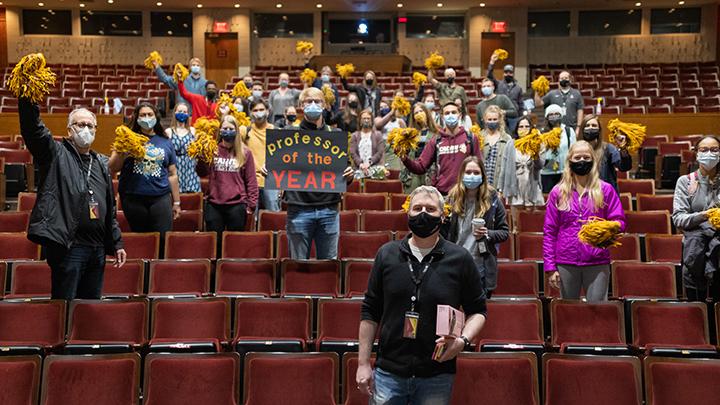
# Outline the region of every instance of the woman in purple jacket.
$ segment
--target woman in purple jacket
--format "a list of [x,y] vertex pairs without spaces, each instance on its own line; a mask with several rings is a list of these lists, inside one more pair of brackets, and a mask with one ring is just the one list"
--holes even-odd
[[543,254],[544,258],[544,270],[550,274],[550,285],[560,289],[562,298],[567,299],[579,299],[581,288],[585,290],[587,302],[607,301],[608,285],[610,270],[610,254],[608,249],[597,248],[583,243],[577,237],[584,220],[594,217],[620,222],[622,232],[625,228],[625,216],[618,195],[610,184],[599,179],[598,163],[594,157],[593,149],[587,141],[577,141],[569,150],[562,179],[552,190],[548,197],[544,228]]

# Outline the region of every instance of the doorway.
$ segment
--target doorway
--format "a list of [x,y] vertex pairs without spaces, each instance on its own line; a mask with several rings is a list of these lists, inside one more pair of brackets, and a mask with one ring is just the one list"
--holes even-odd
[[238,74],[239,53],[238,50],[238,37],[237,33],[205,33],[205,57],[206,79],[215,81],[220,89],[224,88],[226,83],[231,82],[231,78]]
[[501,33],[483,32],[481,38],[481,57],[483,69],[482,71],[483,77],[486,73],[486,68],[495,49],[505,49],[509,54],[508,58],[502,61],[498,61],[494,67],[493,73],[496,80],[502,80],[503,74],[503,67],[508,64],[515,66],[515,33],[511,32],[507,33]]

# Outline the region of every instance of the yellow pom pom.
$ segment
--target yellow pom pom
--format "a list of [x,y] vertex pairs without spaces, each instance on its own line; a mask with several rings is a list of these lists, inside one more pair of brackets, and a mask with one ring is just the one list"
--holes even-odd
[[583,224],[578,234],[579,240],[584,243],[599,248],[604,248],[621,246],[621,243],[617,240],[620,235],[620,223],[616,221],[610,221],[597,217],[591,217]]
[[251,94],[250,90],[246,87],[245,82],[241,80],[236,83],[232,90],[231,95],[234,97],[238,97],[244,99],[245,99],[249,98]]
[[116,136],[110,149],[119,153],[125,153],[137,160],[142,160],[145,156],[145,144],[150,140],[147,136],[133,132],[131,129],[124,125],[117,127],[115,131]]
[[533,129],[530,133],[516,140],[515,140],[514,144],[517,151],[524,154],[529,156],[533,159],[537,159],[539,156],[542,143],[541,135],[537,129]]
[[215,119],[209,119],[206,117],[202,117],[197,120],[193,126],[197,132],[204,132],[210,134],[216,134],[220,127],[219,121]]
[[56,76],[50,69],[46,67],[46,62],[43,53],[37,53],[24,56],[14,67],[6,83],[6,87],[17,97],[24,97],[37,104],[41,103],[44,99],[45,95],[50,93],[50,87],[55,86]]
[[160,65],[164,64],[163,63],[163,59],[161,55],[156,51],[152,51],[148,57],[144,60],[144,66],[149,69],[153,70],[154,68],[153,61],[157,62]]
[[411,107],[409,102],[405,98],[401,96],[395,96],[392,102],[391,107],[393,109],[402,116],[406,116],[410,114]]
[[297,41],[296,46],[296,52],[299,53],[303,53],[310,52],[314,48],[314,44],[312,42],[304,41]]
[[633,123],[627,123],[623,122],[618,119],[613,119],[607,125],[609,132],[609,141],[614,144],[618,144],[622,141],[618,138],[625,137],[625,143],[623,147],[625,149],[630,153],[634,153],[638,151],[644,141],[646,134],[646,127],[642,125]]
[[[409,195],[408,195],[405,200],[401,207],[401,209],[405,212],[409,212],[411,199]],[[452,211],[452,207],[449,203],[445,203],[443,207],[443,213],[445,217],[449,217],[450,216]]]
[[397,156],[401,158],[407,156],[410,151],[414,150],[418,147],[420,140],[420,134],[418,130],[414,128],[395,128],[389,132],[387,141],[390,145]]
[[237,121],[238,121],[238,125],[241,127],[245,127],[250,126],[251,122],[249,118],[245,113],[246,112],[240,112],[234,109],[233,108],[232,113],[232,114]]
[[497,55],[497,59],[500,60],[504,60],[508,58],[509,54],[506,50],[502,49],[497,49],[492,53],[495,55]]
[[188,77],[189,73],[188,69],[184,67],[184,65],[180,63],[178,63],[174,66],[173,77],[174,80],[177,84],[177,77],[180,72],[181,76],[180,80],[183,81]]
[[550,84],[548,80],[545,76],[540,76],[532,82],[531,85],[532,88],[538,96],[542,97],[549,92]]
[[311,87],[314,81],[317,77],[317,72],[311,69],[307,68],[303,70],[303,71],[300,75],[300,77],[301,81]]
[[214,111],[217,118],[220,119],[222,116],[221,107],[225,106],[229,108],[228,114],[233,114],[236,110],[236,109],[229,94],[225,93],[221,93],[220,97],[216,102],[216,106]]
[[426,75],[419,72],[414,72],[412,77],[413,85],[414,83],[416,89],[418,89],[427,82],[427,77]]
[[437,69],[445,65],[445,61],[444,57],[440,55],[436,52],[433,52],[425,61],[425,67],[428,69],[432,70]]
[[196,139],[188,145],[188,155],[192,158],[196,158],[207,163],[211,163],[217,151],[217,142],[216,135],[219,129],[220,125],[219,121],[214,119],[209,119],[205,117],[202,117],[195,122],[194,127],[196,130]]
[[329,84],[323,84],[322,89],[326,105],[334,105],[336,100],[334,92]]
[[482,134],[482,131],[478,124],[473,124],[471,127],[470,131],[478,140],[478,144],[482,149],[484,146],[484,138]]
[[707,209],[707,214],[708,220],[712,226],[716,229],[720,229],[720,208],[712,208],[708,210]]
[[409,195],[408,195],[405,200],[401,207],[403,211],[408,212],[409,212],[410,204],[411,199]]
[[543,144],[545,144],[548,149],[555,150],[559,148],[561,140],[560,136],[564,130],[560,127],[556,127],[549,131],[540,135]]
[[336,66],[336,70],[339,76],[343,78],[347,78],[351,76],[354,72],[355,68],[353,64],[337,64]]

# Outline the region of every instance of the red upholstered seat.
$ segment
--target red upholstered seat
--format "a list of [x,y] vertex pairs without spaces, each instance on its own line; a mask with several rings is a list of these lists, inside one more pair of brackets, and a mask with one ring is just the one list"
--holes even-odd
[[37,194],[33,192],[22,192],[18,194],[18,200],[17,211],[31,211],[35,205]]
[[369,193],[403,193],[402,184],[400,180],[374,180],[366,179],[364,182],[364,192]]
[[647,234],[645,237],[645,248],[647,261],[664,262],[679,264],[682,259],[682,235],[667,235]]
[[389,209],[392,210],[402,210],[403,205],[407,199],[408,195],[403,193],[393,193],[389,195]]
[[167,232],[165,235],[165,259],[215,259],[217,246],[217,234],[214,232]]
[[543,232],[545,214],[545,210],[520,210],[518,213],[518,219],[515,230],[518,232]]
[[356,210],[342,210],[339,212],[340,230],[345,231],[357,232],[359,228],[360,216],[360,211]]
[[134,298],[127,300],[75,300],[71,302],[69,314],[69,330],[67,344],[129,344],[135,347],[146,345],[148,337],[149,301],[145,298]]
[[122,233],[125,251],[126,250],[128,259],[146,259],[144,260],[158,259],[159,253],[160,234],[158,232],[146,233],[129,233]]
[[253,340],[269,341],[276,340],[295,340],[304,351],[311,336],[312,314],[312,301],[307,298],[267,299],[256,298],[237,298],[235,306],[235,331],[234,342]]
[[502,243],[498,247],[498,256],[497,254],[498,259],[511,260],[515,260],[516,257],[515,252],[515,247],[516,243],[515,241],[515,237],[511,234],[508,240]]
[[517,252],[516,256],[518,260],[543,260],[543,234],[538,232],[539,233],[518,233],[516,236]]
[[588,303],[577,301],[555,299],[550,302],[550,311],[552,335],[551,343],[555,347],[561,346],[564,350],[568,345],[625,346],[626,342],[625,338],[624,317],[622,303],[618,301],[613,301],[594,303]]
[[181,193],[180,196],[181,210],[203,210],[203,193],[198,192],[196,193]]
[[720,397],[720,384],[716,384],[720,377],[720,360],[714,359],[689,359],[656,357],[652,356],[644,359],[645,391],[647,405],[668,405],[698,403],[708,403]]
[[31,345],[52,348],[63,343],[65,335],[65,300],[49,300],[47,301],[15,302],[0,302],[0,346]]
[[318,303],[318,336],[316,342],[316,347],[318,351],[323,351],[323,344],[327,342],[342,342],[347,348],[349,342],[355,344],[358,340],[358,334],[362,301],[358,299],[321,299]]
[[497,286],[493,293],[493,297],[508,296],[535,297],[539,294],[538,277],[538,266],[536,262],[498,262],[498,275]]
[[262,295],[268,297],[275,294],[276,276],[276,268],[277,262],[273,259],[221,259],[217,262],[214,292],[218,295]]
[[0,299],[4,298],[5,294],[5,289],[7,274],[7,270],[8,264],[5,262],[0,262],[0,286],[4,286],[0,289]]
[[38,355],[25,355],[23,356],[0,356],[0,375],[4,376],[0,380],[0,403],[7,404],[37,404],[39,395],[40,379],[42,367],[42,358]]
[[108,260],[105,267],[103,284],[102,295],[108,297],[143,295],[144,290],[145,274],[145,263],[141,260],[129,260],[120,268],[114,266],[112,262]]
[[656,263],[629,263],[617,262],[612,265],[611,281],[612,279],[612,296],[620,298],[663,298],[676,299],[675,269],[673,265]]
[[671,234],[670,215],[667,211],[662,211],[646,211],[626,212],[626,227],[625,231],[628,233],[645,234],[649,233],[664,234]]
[[710,343],[707,316],[707,309],[704,303],[696,302],[666,302],[634,301],[631,305],[631,310],[633,345],[640,349],[650,349],[658,347],[663,347],[693,349],[714,349]]
[[274,258],[273,243],[273,235],[271,231],[245,232],[234,232],[224,231],[222,237],[222,249],[221,258],[257,259]]
[[457,371],[453,388],[451,405],[479,404],[496,405],[512,404],[517,405],[538,405],[540,401],[538,385],[538,374],[537,359],[534,353],[469,353],[463,352],[458,355],[457,362]]
[[10,293],[9,291],[7,298],[50,298],[51,294],[51,270],[46,262],[32,261],[23,261],[21,262],[16,262],[12,264]]
[[636,197],[637,199],[637,205],[638,211],[642,211],[665,210],[672,214],[673,208],[673,195],[671,194],[656,195],[648,194],[638,193]]
[[641,261],[640,241],[638,235],[632,234],[623,234],[618,240],[620,241],[621,245],[610,249],[611,260],[616,261]]
[[485,344],[544,344],[542,303],[536,299],[527,300],[487,300],[488,317],[484,326],[477,338],[479,350]]
[[40,256],[40,247],[27,239],[27,236],[24,232],[20,233],[10,232],[12,233],[0,233],[0,260],[15,259],[38,260]]
[[343,196],[343,210],[386,210],[388,203],[388,197],[387,193],[345,193]]
[[276,212],[261,210],[259,214],[259,222],[258,231],[284,231],[286,228],[287,212],[285,211]]
[[200,404],[235,405],[239,403],[240,380],[240,357],[238,353],[211,353],[183,354],[151,353],[145,358],[144,387],[144,405],[153,405]]
[[172,228],[174,231],[191,232],[203,231],[203,210],[182,210],[179,217],[173,220]]
[[53,355],[46,358],[44,363],[41,396],[41,405],[86,405],[90,399],[92,403],[111,405],[138,405],[139,401],[140,355],[135,353],[124,354],[83,356],[61,355]]
[[345,289],[345,296],[349,298],[354,297],[363,297],[367,288],[369,277],[374,261],[367,259],[354,259],[350,260],[344,260],[344,270],[345,279],[344,283]]
[[380,211],[368,210],[362,212],[360,229],[363,231],[408,231],[408,214],[404,211]]
[[383,245],[392,240],[392,234],[387,231],[378,231],[376,232],[341,232],[339,237],[338,254],[339,258],[375,258],[378,250]]
[[628,192],[635,196],[640,193],[643,194],[655,195],[654,180],[650,179],[618,179],[618,188],[621,193]]
[[587,356],[545,353],[543,357],[543,383],[546,405],[572,404],[595,405],[642,405],[642,398],[640,362],[638,358],[626,356]]
[[153,261],[150,263],[149,282],[149,295],[181,295],[186,294],[200,296],[210,292],[211,263],[209,259],[194,259],[190,260],[165,260]]
[[29,219],[30,212],[26,211],[10,211],[6,212],[0,212],[0,232],[26,232],[28,227]]
[[336,297],[340,296],[340,285],[341,269],[340,262],[336,260],[301,260],[283,259],[280,266],[281,284],[281,296],[309,296]]
[[292,354],[264,353],[250,353],[245,357],[244,372],[244,405],[271,405],[283,403],[297,405],[336,405],[338,398],[338,384],[339,378],[338,357],[336,353],[314,353]]
[[[357,352],[347,352],[343,354],[342,362],[343,388],[343,405],[367,405],[369,401],[369,397],[356,388],[356,376],[358,365],[358,356]],[[371,356],[371,364],[374,368],[375,360],[375,356],[374,352]]]
[[219,345],[228,341],[230,334],[230,316],[231,308],[229,299],[222,297],[191,299],[154,299],[151,306],[151,335],[150,344],[160,343],[212,342],[219,349]]

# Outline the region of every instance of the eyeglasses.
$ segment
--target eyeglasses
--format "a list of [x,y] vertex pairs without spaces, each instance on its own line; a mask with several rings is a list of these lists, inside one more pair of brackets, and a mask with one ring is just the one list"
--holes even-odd
[[94,129],[98,126],[97,125],[90,123],[74,123],[70,125],[83,129],[86,128],[90,129]]
[[698,147],[698,152],[707,153],[705,152],[720,153],[720,148],[718,147],[714,147],[710,148],[706,147],[700,147],[699,149]]

